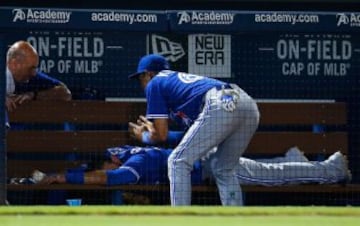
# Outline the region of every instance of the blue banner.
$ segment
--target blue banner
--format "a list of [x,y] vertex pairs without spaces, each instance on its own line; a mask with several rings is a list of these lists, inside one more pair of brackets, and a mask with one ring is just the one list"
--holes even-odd
[[106,30],[149,31],[166,31],[199,32],[203,31],[222,32],[261,32],[265,31],[304,32],[360,32],[360,12],[328,12],[296,11],[210,11],[198,10],[192,11],[188,10],[178,11],[155,11],[96,9],[90,9],[82,10],[78,9],[38,8],[22,8],[0,7],[0,27],[7,28],[58,29]]
[[0,8],[0,27],[16,29],[16,28],[49,29],[70,29],[93,30],[105,30],[110,29],[115,30],[142,31],[163,31],[168,29],[167,14],[163,11],[153,11],[111,10],[102,10],[92,9],[86,10],[64,9],[27,8]]
[[204,31],[221,32],[261,32],[265,31],[304,32],[360,32],[360,13],[354,12],[304,12],[282,11],[187,11],[169,11],[170,27],[171,31],[194,32]]
[[352,84],[356,81],[360,67],[358,63],[360,56],[360,35],[348,33],[335,34],[329,33],[270,33],[266,36],[257,33],[231,34],[201,33],[192,34],[161,32],[157,33],[112,31],[95,31],[91,32],[75,31],[31,30],[22,32],[9,32],[4,35],[8,46],[20,39],[29,41],[37,50],[40,57],[39,69],[65,82],[74,93],[81,98],[83,91],[94,88],[103,97],[144,97],[136,81],[128,80],[127,75],[133,73],[141,56],[147,53],[156,53],[164,55],[169,61],[173,69],[214,77],[239,84],[257,98],[326,98],[342,99],[353,95],[347,84]]

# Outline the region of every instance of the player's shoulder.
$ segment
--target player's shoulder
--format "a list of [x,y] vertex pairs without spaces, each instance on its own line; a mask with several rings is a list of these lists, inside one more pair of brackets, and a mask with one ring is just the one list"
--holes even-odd
[[50,78],[51,76],[46,73],[42,71],[38,70],[36,73],[36,77],[45,78]]
[[31,79],[30,81],[32,80],[37,82],[40,83],[49,83],[49,82],[57,85],[61,83],[61,81],[57,79],[56,78],[49,75],[44,72],[40,71],[37,71],[36,76]]
[[155,77],[160,78],[164,78],[174,75],[178,73],[177,71],[167,70],[163,70],[159,72]]

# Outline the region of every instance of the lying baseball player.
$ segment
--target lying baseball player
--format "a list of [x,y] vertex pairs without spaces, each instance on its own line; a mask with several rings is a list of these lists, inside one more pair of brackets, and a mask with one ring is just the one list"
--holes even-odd
[[[172,150],[155,147],[139,147],[126,145],[119,147],[111,148],[107,149],[104,156],[105,160],[101,169],[88,171],[84,169],[68,170],[66,173],[45,175],[37,171],[34,176],[37,183],[45,184],[60,183],[83,184],[114,185],[134,184],[138,183],[143,184],[168,184],[167,171],[167,160]],[[333,183],[337,183],[350,180],[351,176],[348,166],[346,157],[341,152],[336,152],[327,159],[323,161],[309,161],[297,147],[293,147],[288,150],[284,157],[280,157],[273,159],[253,160],[243,157],[239,159],[235,172],[240,184],[272,186],[291,184],[320,183],[320,184]],[[206,179],[211,178],[208,172],[206,158],[194,165],[192,173],[192,184],[200,184]]]

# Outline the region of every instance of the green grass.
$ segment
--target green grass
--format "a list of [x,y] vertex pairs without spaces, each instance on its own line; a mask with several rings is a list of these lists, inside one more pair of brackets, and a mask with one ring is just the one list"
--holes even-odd
[[78,226],[101,226],[114,225],[149,226],[173,225],[178,226],[199,226],[203,225],[208,226],[230,226],[234,225],[255,226],[270,226],[274,225],[279,226],[285,225],[298,226],[303,225],[310,226],[314,225],[315,226],[324,225],[328,226],[333,225],[340,226],[354,225],[359,225],[359,218],[353,217],[341,217],[309,216],[311,217],[301,216],[268,216],[264,217],[254,216],[213,216],[209,217],[201,216],[121,216],[111,216],[97,215],[86,216],[82,215],[70,216],[53,216],[49,215],[39,216],[24,216],[19,215],[15,216],[1,216],[0,221],[2,226],[13,226],[17,225],[34,226],[61,226],[65,225]]
[[162,216],[166,215],[187,215],[191,216],[196,215],[207,215],[230,216],[256,216],[260,215],[267,216],[277,216],[281,215],[298,216],[349,216],[353,216],[360,217],[360,207],[315,207],[311,206],[305,207],[289,207],[285,206],[275,207],[233,207],[211,206],[169,207],[171,206],[106,206],[96,205],[88,206],[87,205],[74,207],[66,206],[4,206],[0,207],[0,215],[42,215],[89,215],[93,214],[102,215],[149,215],[154,216],[158,215]]
[[359,225],[360,219],[360,208],[356,207],[223,207],[219,206],[215,207],[201,207],[197,206],[187,207],[153,206],[81,206],[77,207],[59,206],[4,206],[0,208],[0,226],[15,226],[19,225],[32,226],[61,226],[65,225],[84,226],[128,225],[135,226],[171,225],[180,226],[198,226],[202,225],[211,226],[229,226],[234,225],[257,226],[273,226],[289,225],[293,226],[307,225],[305,226],[338,225],[344,226],[351,225]]

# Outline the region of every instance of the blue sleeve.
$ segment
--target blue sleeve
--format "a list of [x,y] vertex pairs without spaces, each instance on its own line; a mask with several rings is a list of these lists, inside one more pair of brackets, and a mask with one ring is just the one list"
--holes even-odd
[[139,176],[136,171],[135,171],[130,167],[122,166],[117,169],[113,170],[108,170],[106,171],[107,177],[107,185],[117,185],[130,184],[134,184],[138,182]]
[[181,140],[185,133],[184,131],[168,131],[167,141],[166,139],[167,144],[173,145],[177,145]]
[[35,77],[31,78],[28,83],[16,83],[15,92],[15,93],[19,94],[20,93],[31,92],[44,90],[52,88],[61,84],[62,83],[58,80],[49,76],[44,73],[40,72],[38,72]]
[[65,174],[66,182],[72,184],[84,184],[84,171],[80,170],[76,170],[74,171],[67,171]]

